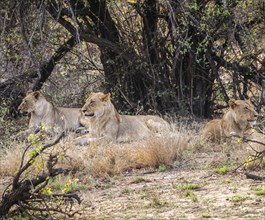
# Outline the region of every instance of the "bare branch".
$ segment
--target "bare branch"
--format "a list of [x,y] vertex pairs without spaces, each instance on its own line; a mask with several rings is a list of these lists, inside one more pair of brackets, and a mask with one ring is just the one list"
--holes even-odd
[[[76,201],[80,204],[81,200],[76,192],[70,192],[59,194],[46,195],[40,192],[48,183],[51,178],[56,176],[60,174],[65,174],[69,172],[69,170],[61,168],[54,168],[58,161],[58,157],[57,154],[50,154],[47,163],[47,173],[43,170],[42,174],[36,176],[31,179],[21,179],[22,174],[30,167],[34,164],[34,160],[39,156],[45,152],[45,150],[57,144],[64,135],[64,132],[63,132],[51,142],[43,146],[40,150],[30,157],[24,166],[22,160],[20,167],[13,180],[12,188],[10,190],[9,187],[4,191],[0,205],[0,217],[6,216],[9,212],[12,207],[16,204],[18,205],[18,209],[23,210],[26,212],[30,210],[38,211],[55,212],[61,213],[69,216],[73,216],[76,212],[71,212],[73,202]],[[70,202],[70,209],[64,212],[60,206],[54,207],[56,206],[47,205],[42,209],[42,204],[46,204],[45,199],[50,199],[48,198],[53,198],[55,203],[57,199],[63,199],[63,203]],[[23,161],[25,156],[25,152],[28,151],[28,146],[23,154],[22,159]],[[38,208],[31,204],[38,203]]]

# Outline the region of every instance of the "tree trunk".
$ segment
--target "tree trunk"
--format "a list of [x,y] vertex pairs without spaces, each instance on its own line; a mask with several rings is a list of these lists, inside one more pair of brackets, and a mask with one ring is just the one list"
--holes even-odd
[[53,70],[56,65],[66,53],[70,51],[76,44],[74,37],[70,37],[64,44],[59,47],[56,51],[46,63],[42,64],[39,70],[34,70],[29,73],[25,73],[21,74],[14,78],[8,80],[0,84],[0,92],[2,100],[7,100],[8,107],[12,115],[16,115],[18,105],[20,104],[22,99],[25,95],[27,90],[40,90],[43,84],[48,78],[52,73]]
[[[146,100],[148,94],[147,89],[149,87],[149,83],[146,79],[146,69],[140,65],[137,67],[138,57],[133,49],[129,51],[133,59],[129,61],[123,58],[120,53],[117,53],[110,48],[99,45],[101,53],[101,60],[104,70],[106,81],[106,90],[113,92],[114,96],[113,99],[117,106],[121,110],[134,111],[137,106],[138,101]],[[94,28],[94,32],[99,34],[98,35],[102,38],[107,40],[117,45],[121,45],[122,43],[119,38],[119,32],[116,27],[115,23],[111,17],[105,1],[91,0],[93,1],[89,1],[90,7],[91,12],[90,17],[96,25]]]

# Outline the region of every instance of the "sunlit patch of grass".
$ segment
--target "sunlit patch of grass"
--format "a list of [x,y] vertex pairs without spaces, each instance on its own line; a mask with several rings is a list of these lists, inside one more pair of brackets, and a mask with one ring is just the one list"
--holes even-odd
[[192,202],[197,202],[198,200],[197,195],[192,191],[194,190],[188,190],[188,189],[184,191],[183,194],[184,196],[189,198]]
[[[62,191],[65,187],[65,185],[72,179],[69,177],[57,177],[59,178],[55,178],[51,183],[50,186],[53,190],[58,191]],[[83,191],[88,189],[88,186],[84,184],[83,184],[78,180],[73,184],[71,184],[73,190],[76,190]]]
[[226,165],[224,165],[220,167],[214,169],[214,172],[221,174],[226,174],[228,171],[228,169]]
[[211,218],[213,216],[211,214],[207,213],[203,213],[200,215],[204,218]]
[[163,163],[161,166],[160,164],[158,168],[159,172],[164,172],[168,169],[167,168]]
[[191,201],[196,202],[198,201],[198,197],[197,196],[194,192],[194,191],[198,190],[204,186],[205,186],[205,183],[200,183],[198,184],[184,184],[178,185],[174,188],[181,190],[182,191],[182,195],[189,198]]
[[236,203],[242,202],[246,200],[248,198],[245,196],[236,195],[232,197],[231,200],[232,201]]
[[164,206],[167,206],[168,204],[168,202],[164,201],[160,198],[159,194],[158,194],[155,192],[146,192],[142,198],[143,199],[149,201],[143,206],[146,208],[151,208],[149,207],[156,208]]
[[222,181],[223,183],[228,184],[232,183],[233,181],[230,179],[226,179]]
[[265,195],[265,187],[261,188],[256,191],[256,195]]
[[198,184],[185,184],[177,185],[176,187],[177,189],[186,190],[197,190],[203,187],[204,186],[206,185],[204,183],[200,183]]
[[122,194],[129,194],[130,192],[131,191],[127,188],[126,188],[122,190],[121,193]]
[[256,187],[251,187],[252,190],[254,190],[256,195],[265,195],[265,187],[263,186],[254,186]]
[[150,180],[148,180],[142,177],[137,177],[139,176],[135,177],[129,181],[129,184],[137,184],[143,182],[150,182]]

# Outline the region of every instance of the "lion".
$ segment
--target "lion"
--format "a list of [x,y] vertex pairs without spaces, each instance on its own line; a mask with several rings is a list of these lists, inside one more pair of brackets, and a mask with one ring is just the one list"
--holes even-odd
[[134,116],[128,115],[123,115],[119,114],[110,99],[110,93],[105,94],[100,92],[95,93],[91,93],[81,110],[82,114],[80,120],[81,124],[89,129],[89,134],[80,137],[76,139],[76,142],[81,145],[85,144],[93,140],[104,139],[115,143],[126,142],[130,142],[144,139],[153,135],[169,129],[169,124],[163,119],[158,116],[146,115],[138,115]]
[[22,131],[16,136],[24,138],[30,134],[39,132],[42,125],[48,132],[48,134],[52,134],[61,132],[66,131],[74,131],[78,129],[81,125],[79,121],[80,117],[80,108],[70,108],[56,107],[43,96],[38,90],[34,92],[29,92],[26,96],[22,101],[18,108],[21,112],[30,113],[30,119],[28,127],[30,127],[26,131]]
[[216,142],[221,142],[219,141],[224,140],[228,137],[232,135],[242,137],[248,133],[251,129],[255,123],[257,118],[258,114],[255,110],[253,104],[248,100],[229,100],[229,107],[222,119],[214,119],[208,122],[205,127],[202,131],[202,136],[204,139]]

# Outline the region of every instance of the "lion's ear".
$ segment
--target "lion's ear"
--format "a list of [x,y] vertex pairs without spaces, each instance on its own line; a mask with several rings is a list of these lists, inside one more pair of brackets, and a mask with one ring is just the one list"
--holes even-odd
[[86,100],[90,99],[90,98],[96,93],[92,92],[90,93],[85,96]]
[[252,105],[252,103],[250,99],[247,99],[246,102],[251,105]]
[[236,105],[235,100],[229,100],[228,102],[229,106],[233,109]]
[[34,93],[33,91],[33,96],[37,99],[38,99],[40,95],[41,95],[39,91],[35,91]]
[[101,99],[103,100],[101,101],[105,101],[105,102],[109,100],[110,100],[110,93],[106,93],[108,94],[104,94]]

